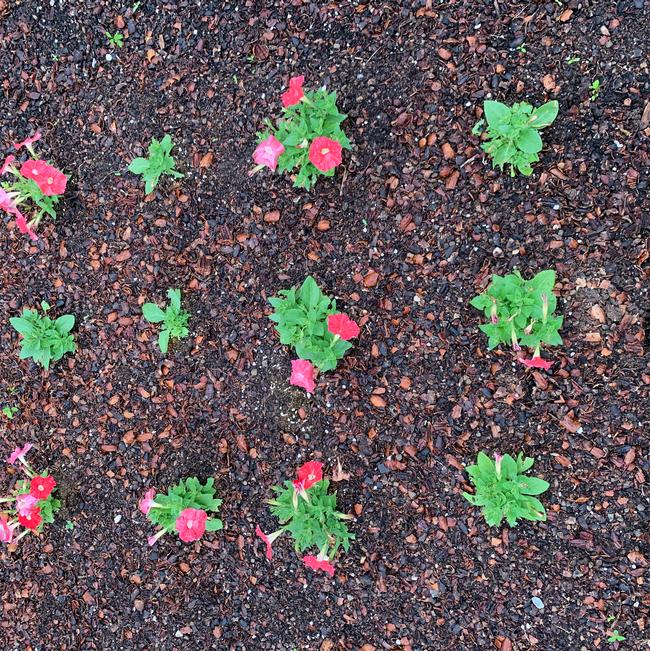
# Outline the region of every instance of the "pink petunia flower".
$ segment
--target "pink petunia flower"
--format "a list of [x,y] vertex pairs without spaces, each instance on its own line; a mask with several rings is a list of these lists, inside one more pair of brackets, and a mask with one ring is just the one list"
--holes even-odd
[[37,241],[38,237],[35,232],[31,227],[24,216],[17,210],[15,214],[16,216],[16,225],[21,233],[29,235],[30,239],[33,241]]
[[22,147],[26,147],[30,148],[33,144],[41,139],[42,135],[40,132],[36,132],[33,136],[27,138],[23,141],[19,143],[14,143],[14,147],[18,152]]
[[29,160],[21,165],[20,173],[25,177],[35,181],[42,193],[48,196],[60,195],[64,193],[67,182],[67,177],[61,172],[43,160]]
[[7,519],[4,517],[0,519],[0,541],[8,544],[12,542],[13,538],[14,531],[16,524],[10,524]]
[[156,506],[154,500],[156,493],[155,489],[152,488],[147,491],[143,497],[139,502],[139,509],[143,514],[147,515],[152,507]]
[[303,76],[298,76],[290,79],[289,84],[289,90],[283,93],[281,98],[284,108],[288,107],[298,103],[305,96],[302,88],[305,77]]
[[302,559],[305,565],[311,569],[317,571],[321,570],[327,573],[332,577],[334,576],[335,570],[334,566],[329,561],[326,555],[319,553],[318,556],[308,555],[304,556]]
[[201,509],[187,508],[181,512],[176,520],[175,527],[180,537],[183,542],[191,542],[199,540],[205,531],[207,519],[207,512]]
[[271,560],[273,556],[272,547],[272,543],[283,533],[283,529],[277,530],[271,534],[267,535],[262,531],[259,525],[257,525],[255,531],[256,535],[263,540],[266,546],[266,556],[267,560]]
[[153,546],[167,531],[167,529],[162,529],[159,531],[154,535],[147,538],[147,542],[149,546]]
[[323,136],[319,136],[312,141],[309,150],[309,160],[315,167],[321,171],[326,172],[340,164],[342,160],[342,145],[336,141]]
[[347,341],[358,336],[360,332],[360,328],[354,320],[350,319],[347,315],[339,313],[340,314],[333,314],[328,316],[327,320],[327,324],[329,332],[343,340]]
[[253,159],[256,164],[267,167],[273,171],[275,171],[277,167],[279,157],[284,153],[285,149],[282,143],[272,135],[259,143],[253,154]]
[[15,160],[15,156],[11,155],[8,155],[0,168],[0,175],[4,175],[7,171],[12,165],[12,164]]
[[290,379],[290,384],[304,388],[309,393],[313,393],[315,386],[314,377],[315,369],[311,362],[307,360],[298,359],[296,360],[292,360],[292,371]]
[[518,357],[518,361],[530,368],[540,368],[545,370],[549,370],[555,362],[544,360],[540,355],[534,355],[531,359],[519,358]]
[[24,457],[29,451],[33,447],[31,443],[27,443],[21,448],[16,448],[12,453],[6,460],[7,464],[14,465],[17,460],[19,460],[24,463]]
[[16,501],[16,509],[21,516],[25,516],[32,512],[36,506],[36,505],[39,500],[38,498],[28,493],[17,496]]

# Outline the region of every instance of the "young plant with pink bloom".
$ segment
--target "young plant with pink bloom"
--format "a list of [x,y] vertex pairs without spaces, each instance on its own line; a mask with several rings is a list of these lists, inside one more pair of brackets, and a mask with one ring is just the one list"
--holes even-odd
[[20,468],[27,478],[17,481],[9,495],[0,498],[0,542],[11,543],[17,542],[30,532],[39,533],[43,530],[44,525],[54,522],[54,514],[60,507],[60,501],[55,497],[56,487],[56,480],[46,471],[39,473],[34,470],[25,457],[32,447],[31,443],[27,443],[23,446],[16,448],[6,459],[7,464]]
[[313,392],[315,384],[314,380],[315,370],[326,371],[335,369],[338,362],[352,346],[349,340],[358,336],[360,332],[359,326],[347,316],[337,312],[336,302],[321,291],[313,277],[309,276],[299,288],[294,287],[289,290],[280,290],[279,296],[268,299],[275,310],[269,318],[276,323],[275,328],[279,335],[281,343],[292,346],[300,359],[292,361],[291,384],[300,386],[309,392]]
[[37,132],[34,136],[13,145],[19,156],[21,151],[26,151],[29,157],[21,162],[14,154],[8,155],[0,167],[0,176],[12,175],[12,180],[0,182],[0,209],[13,217],[20,232],[27,235],[33,240],[37,240],[36,229],[46,214],[56,220],[55,206],[65,191],[68,177],[59,170],[37,156],[33,147],[34,143],[41,139],[41,134]]
[[262,133],[258,133],[258,145],[253,155],[256,166],[251,175],[266,166],[273,171],[294,173],[294,186],[310,189],[321,176],[330,177],[334,175],[336,167],[342,163],[342,149],[351,149],[350,143],[340,126],[347,116],[339,112],[336,103],[336,92],[328,93],[324,88],[311,92],[303,91],[304,75],[290,78],[288,90],[282,94],[283,117],[278,120],[275,128],[270,120],[266,120],[268,129]]
[[156,493],[155,489],[148,489],[139,502],[138,508],[155,525],[161,527],[155,535],[148,537],[148,544],[153,545],[163,536],[168,533],[175,533],[182,541],[187,543],[196,541],[201,539],[206,531],[211,532],[219,531],[224,527],[221,520],[208,514],[218,512],[222,500],[215,498],[214,478],[209,478],[203,485],[196,477],[183,479],[165,493]]
[[534,349],[532,360],[518,355],[518,360],[524,365],[534,368],[550,369],[554,362],[542,359],[540,349],[542,344],[553,346],[562,344],[562,339],[558,332],[563,323],[563,317],[553,316],[558,301],[553,293],[555,282],[555,270],[544,270],[529,280],[525,280],[518,271],[504,276],[492,275],[492,281],[485,292],[475,297],[471,302],[472,306],[483,311],[488,323],[481,324],[479,328],[488,336],[488,346],[490,350],[502,343],[510,344],[515,353],[521,351],[523,346]]
[[324,571],[333,576],[335,567],[330,563],[341,547],[348,552],[350,541],[356,537],[349,532],[345,521],[352,517],[336,510],[336,493],[329,493],[329,480],[323,478],[322,463],[311,461],[298,468],[296,479],[285,481],[283,485],[272,487],[277,497],[269,502],[272,514],[278,517],[281,527],[271,534],[265,534],[258,525],[255,533],[266,544],[266,556],[269,561],[273,558],[272,543],[285,532],[291,535],[297,553],[302,553],[311,548],[319,549],[317,556],[308,554],[302,558],[305,565],[311,569]]

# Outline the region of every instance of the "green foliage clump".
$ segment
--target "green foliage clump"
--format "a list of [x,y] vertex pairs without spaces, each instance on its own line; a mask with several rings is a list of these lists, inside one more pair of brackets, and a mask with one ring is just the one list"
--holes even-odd
[[477,458],[477,464],[466,467],[475,489],[474,495],[463,491],[463,496],[472,504],[480,507],[487,523],[491,526],[499,526],[504,516],[510,526],[515,526],[519,519],[538,521],[546,521],[546,514],[543,504],[534,496],[545,492],[549,487],[548,482],[539,478],[525,476],[524,473],[534,465],[534,458],[525,458],[520,452],[515,461],[509,454],[495,456],[495,462],[481,451]]
[[353,346],[350,342],[334,337],[329,331],[327,325],[327,316],[337,313],[335,300],[322,293],[313,277],[309,275],[299,288],[294,287],[288,290],[281,290],[278,297],[268,299],[274,310],[269,318],[276,323],[275,329],[279,333],[281,343],[292,346],[299,358],[311,361],[321,372],[335,369],[338,361]]
[[485,292],[473,298],[469,304],[482,311],[491,322],[478,326],[488,337],[488,346],[490,350],[502,343],[511,342],[516,350],[520,344],[538,350],[542,343],[553,346],[562,344],[562,339],[558,331],[562,327],[563,317],[552,316],[558,303],[553,291],[555,283],[555,270],[544,270],[529,280],[524,280],[518,271],[505,276],[493,275],[492,281]]
[[172,138],[168,134],[163,137],[162,141],[153,138],[148,150],[149,158],[139,157],[134,159],[129,165],[128,170],[133,173],[144,176],[145,184],[145,194],[151,193],[158,183],[161,175],[166,174],[180,179],[184,175],[175,170],[175,162],[170,153],[173,147]]
[[334,557],[340,547],[348,552],[350,540],[356,537],[349,532],[344,520],[351,518],[336,510],[336,493],[328,494],[329,480],[321,480],[314,484],[306,491],[308,499],[298,496],[293,482],[287,479],[282,486],[276,486],[272,488],[277,495],[277,499],[269,500],[271,511],[278,519],[282,525],[282,530],[290,532],[297,552],[302,552],[311,547],[315,546],[330,559]]
[[170,303],[164,312],[159,306],[154,303],[145,303],[142,307],[143,314],[146,320],[151,323],[163,323],[163,328],[159,334],[158,342],[160,349],[163,354],[167,353],[170,338],[185,338],[189,333],[187,326],[190,315],[181,308],[181,293],[179,289],[173,289],[169,288],[167,292]]
[[20,317],[11,318],[10,322],[14,329],[22,335],[20,359],[32,358],[36,362],[48,370],[51,361],[57,361],[69,352],[75,352],[76,348],[73,336],[70,332],[74,326],[75,316],[67,314],[59,317],[54,321],[46,314],[51,306],[44,300],[41,304],[43,315],[34,310],[25,309]]
[[[531,164],[539,160],[538,154],[544,146],[538,131],[552,124],[558,114],[559,106],[557,101],[553,100],[535,109],[527,102],[514,103],[512,108],[498,101],[486,100],[484,104],[484,112],[487,123],[487,141],[482,144],[483,150],[490,154],[493,160],[493,166],[503,170],[504,163],[510,165],[510,175],[515,177],[515,169],[527,176],[532,174]],[[480,120],[473,129],[474,135],[479,135],[483,130],[484,121]]]

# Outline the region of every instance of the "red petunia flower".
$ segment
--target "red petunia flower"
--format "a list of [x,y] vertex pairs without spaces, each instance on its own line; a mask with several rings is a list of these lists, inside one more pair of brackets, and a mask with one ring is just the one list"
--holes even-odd
[[309,393],[313,393],[315,388],[314,375],[315,370],[311,362],[307,360],[297,359],[299,360],[292,360],[292,371],[290,379],[290,383],[293,385],[302,387]]
[[535,355],[532,359],[518,358],[518,361],[530,368],[540,368],[545,370],[549,370],[555,362],[544,360],[541,356]]
[[53,477],[49,476],[44,477],[40,476],[36,476],[31,479],[30,486],[30,494],[40,500],[47,499],[56,485],[56,482]]
[[333,577],[335,572],[335,568],[329,561],[326,556],[319,554],[318,556],[308,555],[304,556],[302,560],[307,567],[316,571],[322,570]]
[[23,216],[17,209],[15,213],[16,217],[16,225],[21,233],[29,235],[30,239],[33,241],[37,241],[38,237],[35,232],[30,226],[27,221],[24,215]]
[[19,143],[13,143],[14,148],[18,151],[23,147],[29,147],[33,144],[41,139],[42,135],[40,132],[36,132],[33,136],[27,138],[23,141]]
[[283,529],[278,530],[273,533],[268,535],[264,533],[261,529],[259,525],[257,525],[255,531],[256,535],[263,540],[266,546],[266,556],[267,560],[271,560],[273,556],[272,543],[283,533]]
[[175,527],[180,537],[183,542],[192,542],[200,539],[205,531],[207,518],[207,514],[203,509],[185,508],[180,514],[176,520]]
[[42,518],[39,507],[34,507],[30,512],[24,515],[19,514],[18,519],[19,523],[26,528],[31,530],[35,530],[42,523]]
[[311,461],[302,465],[297,472],[297,479],[292,481],[297,490],[301,489],[306,490],[323,479],[323,463],[315,461]]
[[20,172],[26,178],[34,180],[37,184],[40,190],[47,196],[60,195],[64,193],[67,182],[67,177],[61,172],[48,164],[42,160],[27,160],[21,167]]
[[314,139],[309,148],[309,160],[315,167],[321,171],[326,172],[340,164],[342,160],[342,146],[337,141],[321,136]]
[[289,84],[289,90],[283,93],[281,98],[284,108],[288,107],[298,103],[305,96],[302,88],[305,77],[303,76],[298,76],[290,79]]
[[344,314],[333,314],[328,316],[327,320],[327,324],[329,332],[343,340],[347,341],[358,336],[360,332],[360,329],[356,322]]
[[282,143],[273,136],[271,134],[269,137],[259,143],[253,154],[253,159],[256,164],[263,167],[265,166],[274,171],[276,170],[279,157],[284,153],[285,149]]
[[0,175],[4,175],[7,171],[12,165],[12,164],[15,160],[15,156],[11,155],[8,155],[0,168]]

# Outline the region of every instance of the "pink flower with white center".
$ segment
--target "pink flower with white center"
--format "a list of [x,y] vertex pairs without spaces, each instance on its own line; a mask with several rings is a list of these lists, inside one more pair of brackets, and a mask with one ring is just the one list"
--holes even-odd
[[139,502],[139,509],[143,514],[147,515],[152,507],[157,506],[154,500],[156,493],[154,488],[147,490],[144,496]]
[[307,360],[298,359],[291,362],[292,367],[292,371],[290,379],[290,384],[304,388],[309,393],[313,393],[315,386],[314,377],[315,369],[311,362]]
[[323,571],[327,573],[332,577],[334,576],[335,570],[334,566],[329,561],[327,556],[322,552],[317,555],[319,556],[307,555],[302,558],[304,565],[316,571]]
[[7,464],[14,465],[17,460],[19,460],[25,464],[24,457],[27,453],[33,447],[31,443],[27,443],[21,448],[16,448],[6,460]]
[[203,509],[185,508],[180,514],[176,520],[175,527],[180,537],[183,542],[191,542],[199,540],[205,531],[207,519],[207,514]]
[[271,560],[273,556],[272,547],[272,543],[283,533],[283,529],[278,530],[271,534],[267,535],[262,531],[259,525],[257,525],[255,531],[256,535],[263,540],[266,546],[266,556],[267,560]]
[[18,152],[22,147],[26,147],[31,150],[31,146],[36,142],[40,140],[42,136],[41,132],[37,132],[32,136],[27,138],[23,141],[19,143],[14,143],[14,147]]
[[357,323],[346,315],[341,313],[328,315],[327,321],[328,331],[334,336],[347,341],[358,336],[360,332],[360,329]]
[[8,155],[0,168],[0,175],[4,175],[9,169],[12,165],[12,163],[16,160],[14,155]]
[[274,171],[276,170],[279,158],[285,151],[283,144],[272,135],[259,143],[253,154],[253,159],[256,164],[263,167],[265,166]]
[[35,508],[37,503],[39,500],[35,497],[28,493],[19,495],[16,499],[16,509],[21,516],[27,516],[31,514]]

